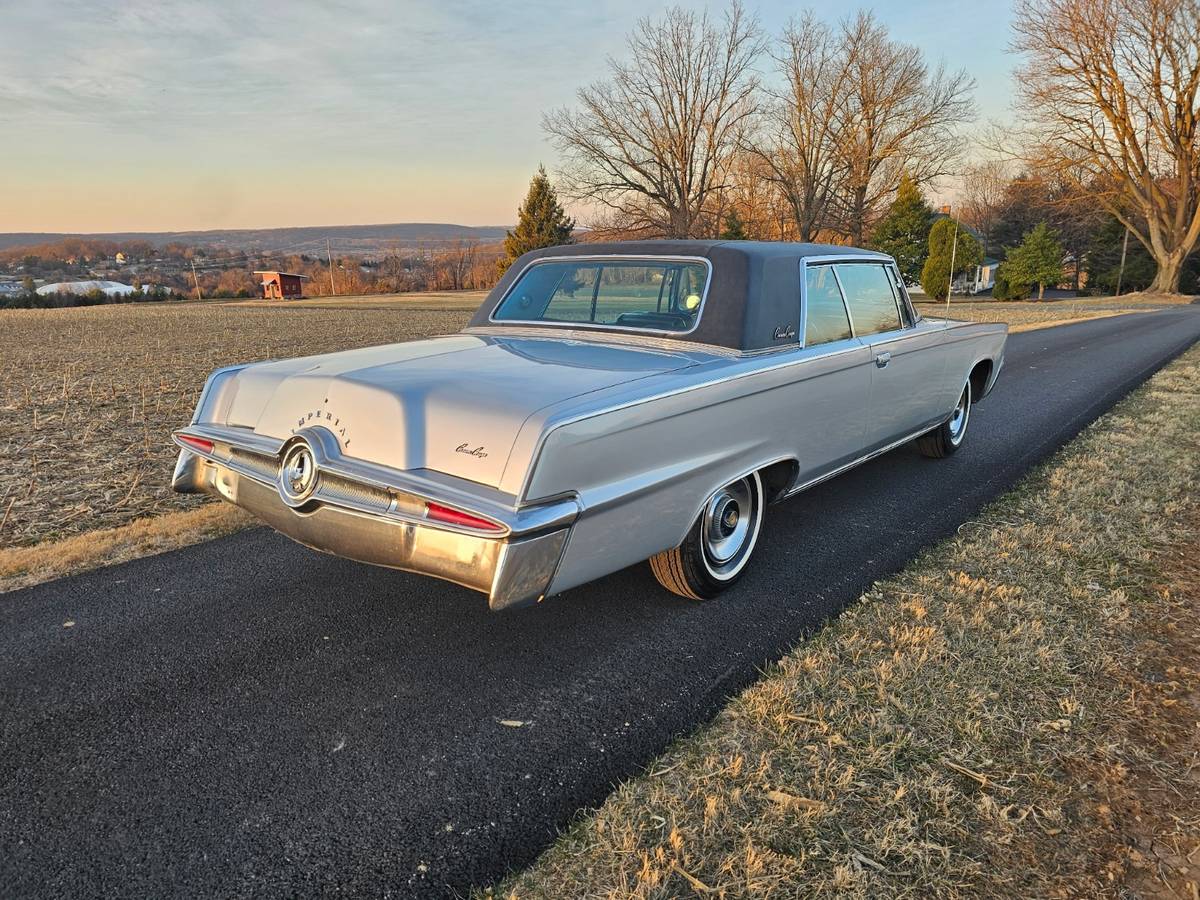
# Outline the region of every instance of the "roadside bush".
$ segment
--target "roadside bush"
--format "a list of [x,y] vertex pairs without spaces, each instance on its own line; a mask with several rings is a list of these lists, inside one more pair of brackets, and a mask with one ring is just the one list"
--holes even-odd
[[1000,300],[1024,300],[1029,297],[1031,290],[1031,285],[1023,284],[1012,280],[1010,271],[1007,263],[1001,263],[997,270],[993,292],[993,299]]

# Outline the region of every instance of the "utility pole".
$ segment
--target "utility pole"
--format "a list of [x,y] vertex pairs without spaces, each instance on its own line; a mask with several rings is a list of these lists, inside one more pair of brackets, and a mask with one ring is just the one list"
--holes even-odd
[[330,243],[329,239],[327,237],[327,255],[329,266],[330,285],[332,294],[336,295],[337,293],[334,281]]
[[192,259],[191,264],[196,292],[197,300],[202,300],[202,297],[195,266],[194,259]]
[[1123,272],[1125,267],[1129,233],[1128,225],[1125,229],[1118,276],[1116,287],[1116,296],[1120,296],[1123,278]]

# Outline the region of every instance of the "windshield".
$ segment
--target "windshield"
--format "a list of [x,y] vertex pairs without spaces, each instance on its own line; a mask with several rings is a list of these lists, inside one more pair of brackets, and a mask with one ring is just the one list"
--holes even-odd
[[708,275],[708,267],[702,262],[667,260],[564,260],[536,262],[523,272],[493,314],[493,321],[534,322],[554,322],[597,325],[659,331],[684,332],[693,329],[699,315]]

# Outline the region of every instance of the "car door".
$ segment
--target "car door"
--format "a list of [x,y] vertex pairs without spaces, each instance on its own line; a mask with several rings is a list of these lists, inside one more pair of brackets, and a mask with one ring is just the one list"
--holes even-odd
[[793,387],[794,406],[790,411],[796,426],[800,467],[798,483],[804,484],[823,477],[862,456],[866,439],[867,411],[873,359],[868,348],[853,336],[848,313],[832,265],[807,263],[802,268],[802,348],[796,356],[801,362],[794,368],[802,380]]
[[944,336],[941,330],[922,326],[914,321],[909,305],[898,295],[890,265],[874,261],[838,262],[835,269],[847,303],[855,336],[870,348],[873,361],[867,424],[867,445],[873,450],[901,440],[934,423],[938,415],[945,361],[941,346]]

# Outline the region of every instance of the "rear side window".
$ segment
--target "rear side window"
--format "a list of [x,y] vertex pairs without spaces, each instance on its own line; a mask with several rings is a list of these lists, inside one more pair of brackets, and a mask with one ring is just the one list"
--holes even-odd
[[805,267],[805,347],[851,338],[851,330],[843,300],[832,267],[827,264]]
[[901,329],[900,316],[890,277],[882,264],[859,264],[840,264],[836,266],[838,277],[841,282],[852,317],[856,335],[863,336]]
[[521,275],[492,315],[494,321],[577,323],[658,331],[683,332],[691,330],[697,322],[707,283],[708,267],[702,262],[660,260],[557,260],[534,263]]

